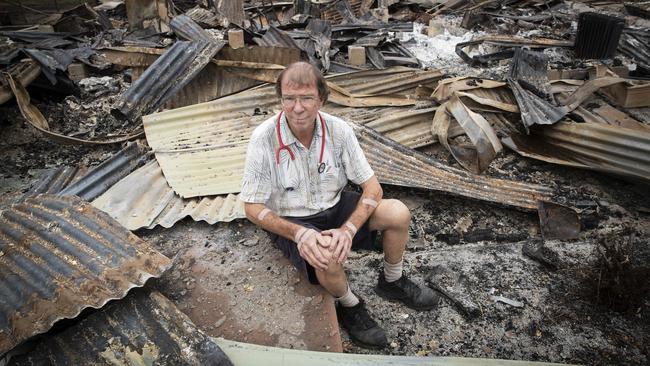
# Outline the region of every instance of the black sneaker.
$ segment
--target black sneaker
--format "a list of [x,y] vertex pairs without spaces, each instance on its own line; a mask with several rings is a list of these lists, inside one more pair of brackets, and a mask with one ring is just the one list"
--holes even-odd
[[438,305],[440,298],[438,294],[428,287],[417,285],[404,275],[396,281],[392,282],[386,282],[383,272],[379,276],[379,280],[375,290],[378,295],[389,300],[397,300],[402,302],[409,307],[418,310],[429,310],[434,308]]
[[337,304],[337,316],[340,323],[348,332],[352,341],[365,348],[384,348],[387,344],[387,339],[384,331],[370,316],[366,308],[363,300],[359,298],[359,304],[352,307],[344,307]]

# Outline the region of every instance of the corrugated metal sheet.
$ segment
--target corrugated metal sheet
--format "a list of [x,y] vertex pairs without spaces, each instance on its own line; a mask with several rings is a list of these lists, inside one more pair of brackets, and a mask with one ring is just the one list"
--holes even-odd
[[431,127],[434,115],[437,107],[430,107],[432,108],[416,109],[393,108],[392,110],[382,110],[379,115],[380,117],[372,121],[364,125],[378,132],[384,136],[408,147],[415,148],[430,145],[438,140],[431,132]]
[[113,112],[131,119],[136,119],[142,115],[150,113],[154,111],[174,95],[197,75],[208,63],[224,44],[224,41],[214,42],[194,42],[178,41],[153,63],[131,86],[128,90],[121,95]]
[[537,130],[531,136],[513,135],[503,140],[504,144],[524,156],[552,163],[601,171],[650,182],[650,132],[638,129],[632,129],[604,124],[592,123],[560,123]]
[[250,46],[234,49],[228,46],[223,47],[215,57],[220,60],[242,61],[246,62],[267,63],[287,66],[294,62],[300,61],[300,50],[294,48],[278,47]]
[[[225,194],[239,192],[247,142],[251,132],[265,118],[261,117],[249,118],[254,114],[256,109],[261,113],[267,112],[272,113],[279,108],[273,85],[248,91],[207,103],[162,112],[143,117],[147,140],[154,151],[167,180],[177,194],[184,198]],[[329,79],[337,84],[341,84],[351,93],[356,95],[412,93],[418,85],[434,83],[442,74],[438,71],[414,71],[408,68],[398,67],[394,69],[366,71],[337,76]]]
[[273,26],[271,26],[263,36],[262,38],[255,38],[254,40],[257,44],[261,46],[265,46],[269,47],[276,46],[288,48],[302,49],[291,36],[287,33]]
[[170,25],[172,31],[185,40],[192,41],[201,41],[212,42],[217,40],[209,33],[192,20],[189,16],[182,14],[175,17],[171,20]]
[[628,28],[624,30],[618,45],[618,51],[623,54],[633,59],[645,68],[650,68],[650,32],[647,28],[637,29],[632,29]]
[[198,6],[188,10],[185,14],[191,18],[191,19],[207,28],[216,28],[220,26],[221,20],[222,17],[216,14],[210,10]]
[[218,365],[233,365],[222,350],[167,298],[156,292],[148,293],[141,291],[128,295],[124,300],[109,305],[104,309],[90,315],[76,324],[55,335],[40,340],[30,352],[13,358],[10,366],[35,365]]
[[351,92],[355,94],[385,95],[386,94],[415,94],[415,89],[419,86],[435,87],[444,74],[438,70],[419,70],[411,68],[398,66],[382,70],[371,70],[351,73],[328,77],[328,81],[331,81]]
[[146,154],[147,150],[146,146],[136,143],[129,143],[126,147],[97,166],[89,171],[82,177],[60,191],[59,195],[64,196],[77,196],[85,200],[90,201],[94,199],[106,191],[106,190],[136,169],[144,164],[151,157]]
[[[178,194],[185,197],[239,192],[248,139],[254,127],[264,120],[266,116],[254,116],[255,110],[261,113],[272,112],[277,103],[272,86],[268,86],[203,104],[160,113],[143,117],[148,140],[153,149],[169,183]],[[549,188],[540,186],[476,176],[460,170],[451,168],[408,148],[382,137],[366,128],[360,138],[365,144],[367,155],[381,182],[390,184],[438,190],[484,200],[502,203],[528,209],[537,209],[537,200],[550,200],[552,192]],[[329,110],[336,114],[333,104],[328,104]]]
[[240,27],[243,26],[246,19],[246,16],[244,12],[244,0],[228,0],[226,1],[221,1],[213,2],[214,6],[218,13],[226,17],[230,23]]
[[[260,84],[261,82],[240,76],[229,71],[227,67],[219,66],[213,63],[208,63],[194,79],[181,89],[168,101],[162,107],[166,109],[171,109],[210,101],[222,96],[232,94]],[[221,60],[268,63],[280,65],[287,65],[300,60],[300,50],[280,47],[265,47],[257,46],[241,48],[235,50],[227,46],[221,49],[215,57]],[[102,54],[113,63],[132,67],[132,80],[137,80],[146,70],[164,51],[159,49],[138,47],[114,47],[102,49]]]
[[107,215],[76,197],[59,197],[43,195],[23,201],[2,212],[0,216],[0,326],[0,355],[32,336],[47,331],[57,320],[76,317],[85,307],[101,308],[109,300],[122,298],[131,288],[142,286],[149,278],[161,275],[170,265],[171,261],[117,223]]
[[[341,23],[344,19],[342,14],[337,5],[339,1],[332,3],[332,5],[324,7],[321,11],[321,19],[327,20],[335,24]],[[363,0],[348,0],[349,5],[353,15],[358,17],[362,15],[360,12],[363,2]]]
[[60,167],[49,169],[41,175],[40,180],[32,185],[27,193],[25,193],[25,197],[35,196],[39,194],[56,194],[69,185],[77,178],[84,174],[77,167],[61,166]]
[[215,196],[191,199],[183,199],[175,193],[168,184],[157,161],[154,160],[130,174],[92,202],[95,207],[107,213],[130,231],[146,227],[150,229],[158,225],[168,228],[189,215],[196,221],[205,221],[210,224],[218,222],[228,222],[238,218],[245,218],[243,202],[239,200],[237,195]]
[[436,190],[487,201],[500,203],[526,209],[534,210],[538,209],[538,201],[552,201],[553,192],[549,187],[492,178],[479,175],[474,175],[462,170],[450,167],[424,154],[396,143],[384,137],[372,130],[359,125],[353,125],[357,131],[357,136],[369,162],[381,182],[394,185]]

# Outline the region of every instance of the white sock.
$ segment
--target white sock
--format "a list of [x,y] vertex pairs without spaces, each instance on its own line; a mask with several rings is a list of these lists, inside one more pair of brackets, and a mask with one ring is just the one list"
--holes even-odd
[[393,282],[401,278],[403,269],[403,257],[400,261],[394,264],[388,263],[384,258],[384,275],[387,282]]
[[347,291],[346,294],[341,297],[335,298],[343,307],[352,307],[358,304],[359,300],[357,296],[353,293],[348,285]]

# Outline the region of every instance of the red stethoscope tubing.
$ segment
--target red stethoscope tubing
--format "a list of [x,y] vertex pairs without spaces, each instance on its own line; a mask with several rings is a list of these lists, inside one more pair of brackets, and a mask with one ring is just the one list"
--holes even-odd
[[[276,163],[279,164],[280,162],[280,151],[286,149],[289,153],[290,157],[292,161],[296,158],[295,157],[289,145],[285,145],[282,139],[281,134],[280,126],[281,118],[283,112],[280,112],[277,119],[276,126],[276,131],[280,147],[276,151]],[[322,142],[321,146],[319,162],[319,171],[323,161],[323,157],[325,145],[325,133],[326,135],[325,127],[325,123],[323,118],[320,112],[318,114],[321,123],[322,139],[321,137]]]

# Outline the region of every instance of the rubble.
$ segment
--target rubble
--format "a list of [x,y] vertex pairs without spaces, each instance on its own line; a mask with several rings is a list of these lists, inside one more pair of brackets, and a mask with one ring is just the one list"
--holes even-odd
[[[501,1],[435,0],[315,0],[275,1],[110,0],[89,2],[11,2],[0,10],[0,110],[2,114],[0,227],[0,272],[8,274],[0,290],[0,364],[56,363],[92,363],[101,361],[236,364],[259,357],[348,363],[439,362],[454,364],[543,362],[644,365],[650,360],[648,268],[650,99],[650,26],[647,3],[585,0]],[[333,301],[302,281],[245,218],[238,196],[245,150],[252,129],[279,110],[273,84],[284,66],[307,59],[324,72],[332,94],[322,110],[348,120],[384,188],[384,196],[400,198],[413,212],[405,270],[446,297],[437,312],[416,313],[395,304],[380,302],[373,290],[380,253],[352,252],[349,265],[351,282],[388,333],[390,348],[370,351],[353,346],[332,317]],[[161,277],[142,293],[123,296],[150,277]],[[292,351],[240,344],[232,340],[297,349]],[[92,343],[72,342],[80,333]],[[304,350],[348,353],[315,355]]]

